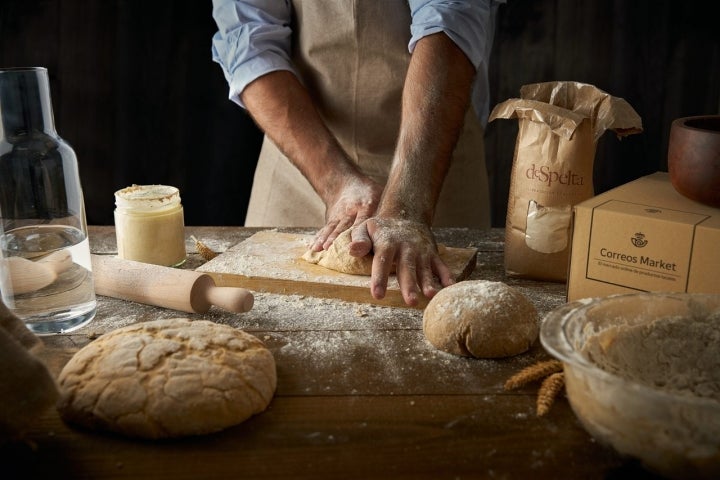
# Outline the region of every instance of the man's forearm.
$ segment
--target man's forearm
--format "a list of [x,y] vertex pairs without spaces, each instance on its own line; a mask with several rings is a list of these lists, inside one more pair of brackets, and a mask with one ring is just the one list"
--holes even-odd
[[389,180],[379,207],[379,215],[405,218],[430,224],[443,182],[450,164],[450,160],[462,128],[464,117],[468,107],[475,70],[463,52],[443,32],[423,38],[419,41],[412,56],[403,92],[401,128]]
[[326,203],[338,194],[343,176],[349,173],[356,174],[356,170],[336,140],[324,124],[307,92],[294,75],[286,71],[276,71],[260,77],[248,85],[243,92],[242,99],[252,117],[258,125],[309,181],[315,190]]

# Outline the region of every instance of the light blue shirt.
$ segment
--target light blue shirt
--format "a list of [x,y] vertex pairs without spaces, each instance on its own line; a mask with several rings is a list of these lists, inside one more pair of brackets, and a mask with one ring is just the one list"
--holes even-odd
[[[291,0],[213,0],[213,14],[218,30],[212,40],[212,59],[221,66],[229,86],[229,98],[244,108],[239,95],[248,84],[262,75],[279,70],[286,70],[298,75],[290,58],[291,46]],[[489,109],[488,67],[495,27],[495,18],[498,2],[503,4],[505,0],[408,0],[412,18],[410,29],[411,37],[407,50],[412,53],[417,42],[425,36],[443,31],[458,45],[476,68],[477,72],[472,95],[473,106],[481,122],[485,125]]]

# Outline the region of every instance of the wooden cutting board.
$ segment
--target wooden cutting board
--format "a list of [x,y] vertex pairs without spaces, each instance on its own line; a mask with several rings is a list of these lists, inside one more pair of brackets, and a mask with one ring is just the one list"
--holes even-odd
[[[242,287],[259,292],[303,295],[390,306],[407,307],[402,298],[395,275],[390,276],[386,297],[379,301],[372,297],[369,289],[370,277],[341,273],[307,262],[301,258],[312,242],[314,235],[283,233],[272,229],[259,232],[199,267],[196,271],[209,274],[218,286]],[[469,248],[441,247],[441,256],[458,280],[465,279],[473,270],[476,264],[477,249]],[[416,308],[425,308],[428,299],[422,298]]]

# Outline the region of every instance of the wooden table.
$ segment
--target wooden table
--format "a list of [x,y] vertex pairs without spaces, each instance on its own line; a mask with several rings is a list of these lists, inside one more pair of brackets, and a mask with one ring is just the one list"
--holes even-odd
[[[539,344],[526,354],[502,360],[485,360],[457,357],[434,349],[422,335],[422,310],[384,307],[317,298],[256,293],[254,309],[245,314],[232,314],[213,307],[206,315],[194,315],[100,296],[97,317],[89,326],[71,334],[45,337],[45,357],[55,374],[76,351],[101,334],[135,322],[179,316],[228,324],[254,334],[266,344],[276,358],[278,378],[277,393],[267,410],[239,425],[213,435],[167,441],[139,441],[111,435],[78,431],[64,425],[53,408],[34,423],[25,441],[0,447],[3,463],[0,478],[127,478],[180,479],[253,478],[464,479],[468,478],[537,479],[653,478],[646,470],[594,441],[580,426],[564,397],[558,399],[548,415],[539,419],[535,414],[536,384],[510,393],[503,390],[505,380],[523,367],[548,356]],[[438,240],[450,246],[478,247],[477,267],[470,278],[503,281],[518,288],[532,300],[542,315],[565,302],[565,285],[507,278],[503,271],[503,230],[446,229],[437,231]],[[204,263],[188,236],[193,235],[216,251],[224,251],[259,230],[239,227],[187,227],[189,259],[184,268],[193,269]],[[90,237],[93,253],[116,253],[113,227],[90,227]]]

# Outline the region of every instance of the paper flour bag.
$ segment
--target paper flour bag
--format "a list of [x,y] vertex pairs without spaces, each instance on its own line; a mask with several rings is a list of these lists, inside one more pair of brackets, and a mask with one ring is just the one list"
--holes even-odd
[[575,82],[547,82],[522,86],[519,99],[510,99],[497,105],[490,114],[489,120],[518,118],[519,124],[510,182],[505,239],[505,272],[510,276],[562,282],[566,280],[571,231],[572,206],[594,196],[593,179],[593,165],[598,140],[606,130],[612,130],[620,137],[642,132],[641,118],[625,100],[610,95],[592,85]]

